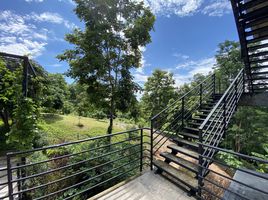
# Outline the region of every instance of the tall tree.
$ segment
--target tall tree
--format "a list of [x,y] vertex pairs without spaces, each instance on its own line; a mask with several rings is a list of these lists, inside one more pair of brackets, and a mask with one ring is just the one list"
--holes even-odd
[[73,33],[66,35],[66,40],[76,47],[70,50],[66,50],[63,54],[58,56],[59,60],[64,60],[68,62],[70,66],[69,75],[77,80],[82,84],[87,84],[90,101],[98,107],[106,109],[110,119],[110,123],[107,131],[108,135],[112,133],[113,121],[117,111],[124,111],[128,109],[130,104],[133,100],[135,91],[139,89],[138,85],[134,83],[133,78],[130,72],[131,69],[140,67],[141,63],[141,48],[151,41],[150,32],[153,28],[155,17],[148,8],[144,6],[143,2],[139,2],[130,0],[74,0],[78,4],[74,11],[77,15],[85,24],[84,30],[79,29],[75,29]]
[[173,78],[173,74],[165,71],[160,70],[156,69],[153,73],[151,77],[149,77],[147,82],[145,83],[144,92],[142,99],[143,110],[150,116],[146,117],[151,117],[159,112],[167,106],[170,100],[173,100],[177,96],[176,94],[175,81]]
[[221,80],[222,87],[227,87],[231,81],[238,73],[244,66],[241,56],[240,46],[239,42],[232,41],[226,40],[226,41],[219,44],[218,46],[218,50],[216,56],[216,66],[217,70],[216,73],[218,78],[216,79]]

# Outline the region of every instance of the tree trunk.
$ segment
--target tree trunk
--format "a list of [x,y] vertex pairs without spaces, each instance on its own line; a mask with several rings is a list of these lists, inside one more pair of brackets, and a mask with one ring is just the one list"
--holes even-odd
[[[113,114],[111,111],[110,115],[110,119],[109,126],[107,132],[108,135],[112,134],[113,126]],[[111,143],[111,137],[108,137],[108,141],[110,145]]]
[[4,109],[3,109],[0,114],[3,121],[5,130],[9,131],[10,126],[9,123],[9,117],[7,116],[9,116],[7,111]]

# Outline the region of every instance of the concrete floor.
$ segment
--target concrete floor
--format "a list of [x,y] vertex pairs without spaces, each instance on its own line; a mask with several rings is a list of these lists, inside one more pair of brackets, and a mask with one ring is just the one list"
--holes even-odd
[[89,199],[90,200],[194,200],[195,198],[187,196],[187,193],[182,190],[161,176],[157,175],[150,171],[149,171],[129,182],[114,189],[109,189],[96,196]]

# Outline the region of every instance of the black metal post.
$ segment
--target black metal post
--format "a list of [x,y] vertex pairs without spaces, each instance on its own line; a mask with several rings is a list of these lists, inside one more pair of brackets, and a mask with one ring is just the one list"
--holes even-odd
[[[21,178],[25,178],[26,176],[26,170],[27,169],[23,168],[21,170]],[[26,165],[26,157],[21,157],[21,165]],[[23,200],[27,200],[26,194],[24,193],[21,194],[21,199]],[[23,191],[23,187],[25,184],[25,180],[22,180],[21,183],[21,188]]]
[[215,96],[216,92],[216,74],[214,73],[212,77],[213,79],[213,96]]
[[151,143],[150,141],[151,145],[150,143],[151,147],[149,148],[151,148],[150,153],[150,167],[152,171],[153,169],[153,131],[154,121],[152,118],[151,123]]
[[219,94],[221,94],[221,79],[219,77]]
[[235,82],[235,102],[237,108],[238,100],[238,78]]
[[25,57],[23,61],[23,96],[26,97],[27,97],[28,83],[28,61],[29,63],[28,57]]
[[223,134],[224,138],[226,134],[226,97],[224,97],[223,102],[223,120],[224,132],[224,136]]
[[198,199],[201,199],[202,194],[203,178],[202,179],[203,173],[203,167],[202,169],[203,163],[203,157],[202,159],[203,149],[202,145],[203,141],[203,134],[202,136],[203,132],[202,129],[199,129],[199,142],[198,151],[199,157],[198,162],[199,160],[198,171],[198,178],[197,176],[198,180]]
[[141,131],[140,134],[141,134],[140,143],[140,172],[142,172],[143,168],[143,129],[139,130]]
[[202,104],[203,91],[203,87],[201,83],[200,85],[200,93],[199,91],[200,95],[200,103],[199,101],[200,104],[200,108]]
[[14,199],[13,196],[13,187],[12,178],[11,159],[9,155],[8,154],[6,155],[7,159],[7,170],[8,186],[8,190],[9,200],[13,200]]
[[[18,191],[19,193],[22,189],[22,186],[21,181],[18,181],[17,184]],[[17,179],[20,179],[21,177],[21,169],[18,169],[17,172]],[[22,198],[21,192],[18,196],[19,199],[23,199]],[[17,167],[21,166],[20,165],[20,163],[17,163]]]
[[242,74],[243,78],[242,76],[243,80],[243,93],[245,93],[245,69],[244,69]]
[[185,118],[184,113],[185,109],[184,111],[185,98],[183,96],[182,101],[182,106],[181,110],[182,114],[182,120],[181,118],[182,122],[182,126],[181,124],[182,128],[184,128],[184,116]]

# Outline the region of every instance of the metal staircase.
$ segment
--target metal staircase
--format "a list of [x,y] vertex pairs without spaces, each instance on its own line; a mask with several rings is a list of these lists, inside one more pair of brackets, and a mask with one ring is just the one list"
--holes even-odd
[[250,91],[253,93],[268,92],[268,0],[231,0],[232,5],[239,36],[241,47],[242,56],[244,60],[247,77],[249,81],[250,85]]
[[210,145],[217,147],[223,139],[230,120],[237,107],[240,98],[244,90],[244,69],[242,69],[224,93],[225,94],[216,93],[216,84],[215,75],[210,76],[168,107],[153,118],[151,122],[152,125],[151,130],[152,158],[151,167],[156,173],[160,173],[177,183],[191,194],[196,195],[199,191],[199,186],[203,184],[203,181],[208,173],[208,168],[211,163],[209,160],[213,157],[216,152],[215,150],[208,149],[203,145]]

